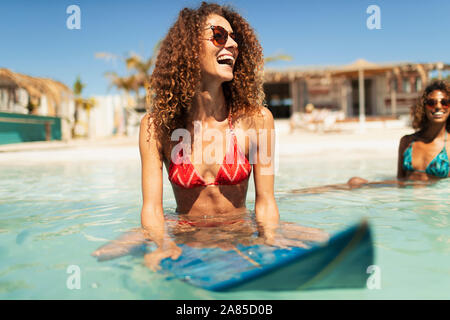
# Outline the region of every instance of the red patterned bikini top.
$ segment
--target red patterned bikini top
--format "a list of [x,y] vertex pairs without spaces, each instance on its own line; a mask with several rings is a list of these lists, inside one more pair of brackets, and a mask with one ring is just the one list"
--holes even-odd
[[214,182],[210,183],[206,183],[190,161],[189,154],[183,155],[183,147],[177,155],[175,163],[171,160],[169,168],[169,180],[173,183],[183,188],[192,188],[201,186],[216,185],[233,185],[238,184],[245,180],[250,176],[251,170],[251,166],[248,160],[240,149],[237,140],[236,136],[233,130],[231,118],[231,112],[228,117],[228,121],[231,135],[231,148],[227,152],[221,165]]

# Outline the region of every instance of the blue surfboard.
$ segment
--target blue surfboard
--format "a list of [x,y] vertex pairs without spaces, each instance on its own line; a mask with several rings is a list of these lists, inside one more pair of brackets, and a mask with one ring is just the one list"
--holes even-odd
[[334,234],[326,244],[313,244],[309,249],[293,247],[295,248],[284,249],[263,245],[256,245],[250,246],[236,245],[235,249],[227,251],[219,248],[194,248],[182,244],[183,253],[177,260],[166,259],[161,262],[162,272],[170,274],[170,277],[184,281],[194,286],[213,291],[232,291],[255,290],[277,291],[307,289],[354,288],[364,288],[368,277],[367,268],[374,263],[374,252],[370,228],[366,221]]

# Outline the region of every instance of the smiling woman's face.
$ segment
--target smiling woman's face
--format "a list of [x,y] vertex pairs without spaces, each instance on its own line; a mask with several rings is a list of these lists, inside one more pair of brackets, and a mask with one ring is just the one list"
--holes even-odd
[[[450,111],[448,107],[443,106],[442,100],[448,100],[448,96],[443,92],[439,90],[435,90],[428,95],[425,101],[425,111],[427,118],[430,122],[438,124],[439,123],[445,123],[449,117]],[[430,102],[434,102],[434,106],[432,103],[427,103],[428,99]]]
[[230,35],[224,45],[216,45],[210,40],[213,36],[213,30],[209,27],[214,26],[219,26],[226,30],[229,34],[234,31],[228,21],[223,17],[215,14],[212,14],[207,18],[205,27],[202,33],[200,60],[200,66],[202,73],[202,80],[203,84],[208,84],[216,82],[220,84],[233,79],[233,72],[236,59],[238,55],[238,44],[235,42]]

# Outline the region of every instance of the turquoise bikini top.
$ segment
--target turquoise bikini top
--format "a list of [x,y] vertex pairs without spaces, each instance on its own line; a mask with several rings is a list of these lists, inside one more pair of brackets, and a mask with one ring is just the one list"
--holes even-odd
[[447,135],[447,130],[445,134],[445,139],[444,146],[440,153],[428,164],[425,171],[421,170],[417,170],[412,167],[412,147],[414,142],[411,143],[409,147],[405,150],[404,155],[403,166],[405,170],[410,171],[414,171],[423,172],[440,178],[444,178],[448,177],[449,171],[449,160],[446,149]]

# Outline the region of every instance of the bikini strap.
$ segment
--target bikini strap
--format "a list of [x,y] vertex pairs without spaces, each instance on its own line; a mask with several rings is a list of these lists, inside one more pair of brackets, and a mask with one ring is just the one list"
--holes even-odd
[[231,107],[229,113],[228,118],[228,122],[230,130],[233,130],[232,119]]

